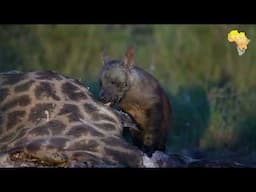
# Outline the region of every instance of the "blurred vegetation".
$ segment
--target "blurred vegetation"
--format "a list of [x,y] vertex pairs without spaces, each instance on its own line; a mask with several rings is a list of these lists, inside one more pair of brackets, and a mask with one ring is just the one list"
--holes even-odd
[[[173,109],[173,124],[168,145],[170,150],[179,150],[183,148],[195,148],[219,150],[226,149],[234,150],[243,149],[252,151],[256,146],[256,107],[256,68],[255,61],[256,57],[255,44],[256,25],[0,25],[0,71],[17,70],[25,71],[40,70],[54,70],[76,78],[83,81],[97,97],[98,90],[98,75],[102,64],[100,54],[104,47],[112,58],[122,58],[128,45],[135,45],[137,65],[152,73],[160,82],[169,94]],[[239,57],[235,45],[227,41],[227,33],[233,29],[243,30],[251,41],[245,54]]]

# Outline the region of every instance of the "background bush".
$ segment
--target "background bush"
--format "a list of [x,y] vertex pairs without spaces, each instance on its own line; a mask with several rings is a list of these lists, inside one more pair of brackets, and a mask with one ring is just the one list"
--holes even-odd
[[[183,148],[194,148],[220,150],[253,150],[256,146],[256,115],[254,111],[256,103],[255,95],[256,91],[255,39],[256,25],[0,25],[0,71],[17,70],[25,71],[40,70],[54,70],[76,78],[84,82],[97,97],[98,87],[97,81],[99,72],[102,65],[100,54],[104,47],[112,58],[122,58],[128,45],[134,45],[136,49],[136,59],[137,65],[152,73],[160,82],[168,93],[173,107],[173,125],[168,144],[169,150],[179,150]],[[238,56],[235,45],[227,41],[227,33],[234,28],[245,32],[251,41],[246,52],[243,56]]]

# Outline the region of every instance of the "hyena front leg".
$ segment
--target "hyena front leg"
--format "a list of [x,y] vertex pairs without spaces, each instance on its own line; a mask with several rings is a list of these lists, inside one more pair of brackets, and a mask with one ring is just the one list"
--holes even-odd
[[161,105],[156,105],[146,113],[148,121],[146,123],[145,128],[143,131],[142,137],[143,145],[143,151],[150,155],[150,157],[155,150],[165,151],[165,147],[167,135],[165,130],[167,129],[161,125],[164,120],[164,117],[162,113],[159,113],[160,110],[161,112]]

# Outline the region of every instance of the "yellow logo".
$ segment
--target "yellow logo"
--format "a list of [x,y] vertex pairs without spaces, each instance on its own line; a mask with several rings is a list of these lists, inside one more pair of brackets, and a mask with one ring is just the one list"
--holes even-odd
[[247,48],[248,44],[250,41],[251,40],[247,38],[245,34],[245,32],[238,32],[238,30],[233,30],[229,32],[228,37],[228,41],[231,42],[235,42],[237,46],[237,50],[239,55],[240,56],[244,54]]

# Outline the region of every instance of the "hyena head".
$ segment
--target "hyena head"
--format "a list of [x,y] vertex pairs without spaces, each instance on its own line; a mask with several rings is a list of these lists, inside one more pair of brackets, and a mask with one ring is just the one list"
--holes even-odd
[[134,65],[134,50],[131,46],[127,51],[125,56],[123,60],[111,60],[108,55],[104,52],[102,55],[103,65],[104,65],[101,71],[100,76],[99,83],[100,81],[100,91],[99,96],[101,101],[105,103],[108,103],[112,105],[119,102],[129,88],[128,74]]

